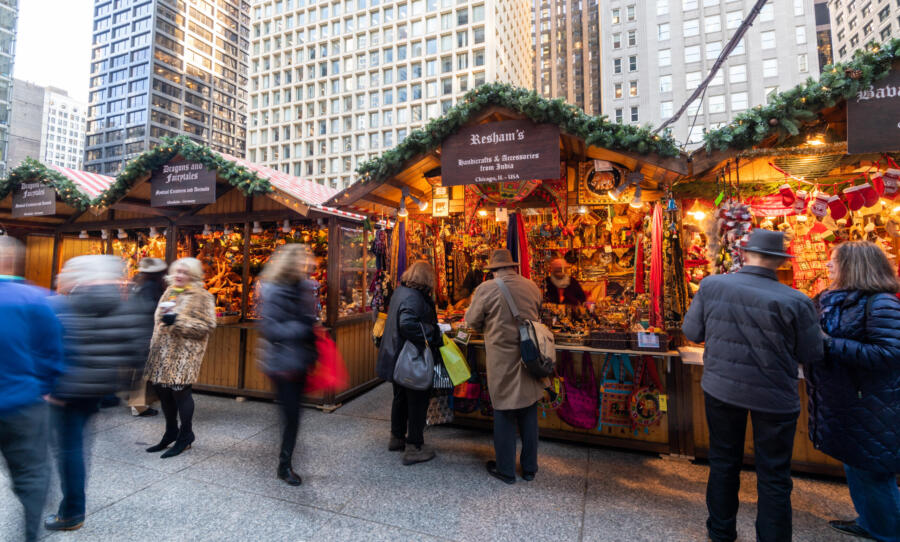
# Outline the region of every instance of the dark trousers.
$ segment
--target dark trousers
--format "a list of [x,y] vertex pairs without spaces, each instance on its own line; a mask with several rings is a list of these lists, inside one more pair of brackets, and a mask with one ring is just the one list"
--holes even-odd
[[536,473],[538,469],[537,459],[538,437],[538,426],[537,403],[530,406],[512,410],[494,410],[494,423],[493,428],[495,453],[498,473],[511,478],[515,478],[516,472],[516,432],[517,428],[522,441],[522,449],[520,457],[520,462],[523,473]]
[[301,414],[301,401],[305,387],[305,374],[301,377],[289,379],[278,377],[272,377],[281,411],[282,429],[282,439],[279,460],[279,472],[292,468],[292,458],[295,448]]
[[757,540],[761,542],[791,541],[792,532],[792,518],[791,499],[792,483],[790,468],[793,442],[799,413],[779,414],[760,412],[730,405],[705,393],[705,407],[710,436],[709,460],[710,468],[707,490],[707,504],[709,515],[707,526],[709,536],[715,542],[737,540],[736,519],[739,503],[740,473],[743,461],[745,436],[748,412],[752,421],[757,479],[758,507],[756,524]]
[[884,542],[900,542],[900,494],[895,473],[881,473],[864,470],[844,464],[850,495],[858,515],[856,522],[871,535],[878,540]]
[[42,402],[11,412],[0,413],[0,451],[5,459],[12,483],[12,489],[24,508],[25,518],[25,541],[30,542],[36,540],[39,530],[49,482],[48,443],[48,409],[46,403]]
[[394,436],[401,439],[405,439],[407,443],[419,447],[424,444],[424,430],[426,423],[427,411],[430,398],[430,390],[411,390],[393,382],[393,389],[394,395],[391,414],[391,431]]
[[52,426],[61,486],[62,498],[57,513],[58,517],[66,520],[83,518],[85,514],[85,501],[86,469],[84,449],[84,429],[91,416],[99,410],[99,400],[71,400],[63,406],[53,405],[51,409]]
[[[182,390],[176,390],[156,384],[155,387],[166,422],[165,438],[175,438],[179,441],[188,441],[193,439],[192,422],[194,410],[194,401],[192,395],[192,386],[186,385]],[[179,418],[181,423],[180,429],[178,424]]]

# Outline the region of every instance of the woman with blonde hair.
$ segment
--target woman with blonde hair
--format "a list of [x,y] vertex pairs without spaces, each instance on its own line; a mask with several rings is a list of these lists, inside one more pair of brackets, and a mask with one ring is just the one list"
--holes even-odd
[[872,242],[845,242],[835,248],[827,265],[831,285],[818,299],[820,323],[825,333],[825,360],[806,369],[809,392],[809,435],[817,449],[843,462],[851,497],[858,516],[855,520],[829,522],[830,526],[843,533],[884,542],[900,542],[900,491],[895,480],[900,468],[900,364],[900,302],[896,295],[900,288],[897,274],[883,251]]
[[394,394],[391,417],[391,436],[388,450],[395,451],[405,450],[403,465],[410,465],[431,460],[435,457],[434,451],[424,446],[424,433],[430,390],[415,390],[406,388],[393,380],[395,365],[405,342],[410,341],[420,350],[430,346],[435,360],[441,360],[438,349],[441,344],[441,332],[438,325],[434,296],[436,277],[431,265],[423,261],[416,261],[400,277],[400,285],[391,296],[385,328],[377,359],[376,371],[379,377],[392,382]]
[[308,247],[300,244],[281,245],[271,257],[261,276],[261,320],[259,328],[261,339],[259,361],[260,369],[269,376],[275,387],[282,414],[282,437],[277,474],[278,478],[293,486],[301,485],[301,477],[295,473],[292,467],[292,459],[299,427],[301,399],[304,393],[307,374],[317,361],[314,328],[317,322],[318,284],[309,278],[315,269],[315,259]]
[[145,451],[153,453],[164,450],[174,443],[171,449],[162,454],[162,458],[174,457],[189,449],[195,438],[192,428],[194,405],[191,386],[197,381],[209,337],[216,325],[216,315],[214,297],[204,289],[204,273],[202,263],[194,258],[181,258],[170,265],[167,280],[169,285],[160,299],[154,318],[155,323],[145,375],[154,386],[160,401],[166,422],[165,432],[160,442]]

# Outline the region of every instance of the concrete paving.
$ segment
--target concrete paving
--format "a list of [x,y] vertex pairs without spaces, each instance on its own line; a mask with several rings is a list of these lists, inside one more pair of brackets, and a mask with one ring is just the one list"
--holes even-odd
[[[401,465],[401,453],[387,451],[391,390],[385,384],[330,414],[304,409],[294,468],[303,476],[303,486],[291,488],[275,477],[279,437],[277,407],[272,403],[196,395],[195,446],[179,457],[163,460],[142,450],[162,437],[163,418],[133,418],[126,408],[105,409],[92,420],[90,435],[90,472],[86,523],[80,531],[42,534],[49,541],[121,540],[157,542],[171,540],[224,541],[538,541],[705,541],[705,465],[662,459],[656,456],[547,441],[540,443],[540,471],[535,481],[508,486],[488,476],[483,463],[493,456],[490,434],[452,427],[428,428],[425,439],[439,454],[433,462],[407,467]],[[794,541],[853,541],[827,528],[827,519],[854,517],[846,486],[841,481],[794,477]],[[0,470],[0,541],[15,541],[21,537],[21,511],[4,470]],[[755,540],[756,479],[752,470],[742,474],[739,541]],[[59,502],[58,479],[54,476],[47,506],[48,514]]]

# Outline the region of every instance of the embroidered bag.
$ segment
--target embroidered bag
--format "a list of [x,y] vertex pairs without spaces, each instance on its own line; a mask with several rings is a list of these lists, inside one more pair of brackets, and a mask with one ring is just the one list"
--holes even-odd
[[453,422],[454,416],[452,405],[453,399],[450,389],[432,389],[426,416],[426,424],[430,426],[449,423]]
[[557,374],[550,379],[550,385],[544,391],[544,396],[538,402],[538,406],[541,410],[542,417],[546,417],[548,411],[555,411],[565,402],[565,389],[563,384],[564,380],[561,376]]
[[[661,419],[662,413],[660,406],[660,395],[662,388],[655,361],[651,356],[642,356],[638,363],[635,381],[634,390],[629,399],[629,412],[631,417],[633,430],[638,434],[642,426],[648,434],[650,425],[657,425]],[[645,375],[649,383],[644,379]]]
[[563,352],[561,363],[563,375],[563,387],[565,391],[565,401],[556,412],[559,418],[572,427],[587,429],[592,429],[597,426],[598,410],[598,392],[591,358],[589,353],[583,352],[582,362],[581,383],[575,378],[573,361],[569,352]]
[[[629,406],[630,397],[634,388],[633,379],[634,372],[631,366],[630,358],[623,354],[608,354],[601,375],[602,379],[601,394],[600,423],[596,428],[601,431],[604,426],[611,428],[631,429],[632,425]],[[612,378],[609,377],[610,369],[612,370]]]

